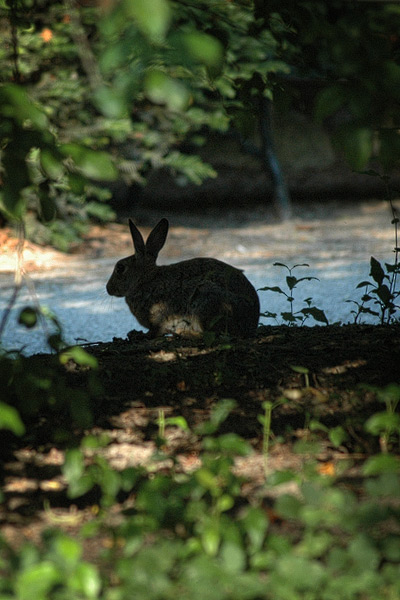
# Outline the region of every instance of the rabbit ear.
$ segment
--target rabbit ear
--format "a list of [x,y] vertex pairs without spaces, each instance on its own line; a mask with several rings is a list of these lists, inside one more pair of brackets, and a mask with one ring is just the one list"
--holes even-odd
[[145,246],[143,238],[140,232],[131,219],[129,219],[129,225],[132,238],[136,254],[144,255],[145,251]]
[[146,253],[149,254],[155,258],[157,258],[158,254],[164,245],[168,232],[169,224],[168,220],[164,218],[156,225],[149,235],[146,244]]

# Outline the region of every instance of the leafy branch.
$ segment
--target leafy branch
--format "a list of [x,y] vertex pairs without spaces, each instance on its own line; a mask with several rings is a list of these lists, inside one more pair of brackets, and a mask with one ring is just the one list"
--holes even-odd
[[[297,264],[291,267],[279,262],[275,262],[272,266],[284,267],[289,273],[286,277],[287,292],[278,286],[267,286],[259,289],[259,291],[269,291],[280,294],[286,297],[290,307],[289,311],[285,311],[281,312],[281,316],[284,321],[290,325],[298,324],[303,325],[307,318],[311,317],[315,320],[322,323],[329,324],[324,311],[312,305],[312,297],[303,299],[307,306],[295,311],[295,299],[293,292],[300,282],[307,281],[320,280],[316,277],[311,276],[298,278],[291,274],[295,268],[302,267],[309,267],[308,263]],[[277,314],[268,311],[261,316],[276,319]]]

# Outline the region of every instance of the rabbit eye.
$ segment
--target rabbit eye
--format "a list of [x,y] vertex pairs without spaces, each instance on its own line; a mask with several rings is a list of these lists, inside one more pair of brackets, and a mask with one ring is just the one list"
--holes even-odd
[[115,267],[115,270],[118,275],[122,275],[124,273],[126,269],[126,265],[125,265],[121,263],[117,263]]

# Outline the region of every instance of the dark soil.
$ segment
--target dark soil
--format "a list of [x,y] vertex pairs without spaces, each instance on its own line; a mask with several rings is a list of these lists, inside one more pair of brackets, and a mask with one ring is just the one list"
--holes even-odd
[[[73,388],[72,397],[89,389],[95,398],[92,402],[93,424],[85,428],[79,425],[79,410],[72,425],[69,409],[50,412],[48,407],[32,419],[23,439],[4,436],[2,467],[4,502],[0,511],[0,531],[13,543],[18,544],[25,539],[38,540],[40,532],[50,524],[73,532],[92,515],[98,498],[94,492],[72,502],[66,495],[66,483],[61,472],[66,447],[78,444],[85,430],[98,434],[106,431],[110,440],[103,453],[115,469],[149,463],[155,450],[159,417],[184,416],[189,426],[190,432],[166,424],[164,450],[180,461],[183,470],[196,464],[200,437],[192,432],[195,427],[209,418],[210,411],[221,398],[233,398],[237,405],[222,426],[221,432],[235,432],[250,441],[255,451],[250,457],[238,460],[237,467],[249,480],[246,495],[267,494],[262,452],[262,427],[258,418],[263,412],[263,402],[286,398],[272,412],[272,440],[267,469],[298,468],[308,457],[293,450],[296,443],[316,438],[319,444],[317,455],[322,470],[327,464],[332,471],[343,458],[353,458],[353,467],[379,449],[379,441],[366,434],[363,425],[371,414],[384,408],[374,391],[391,383],[400,383],[400,325],[384,326],[349,325],[321,327],[260,327],[255,340],[223,339],[197,342],[173,338],[147,339],[141,332],[131,332],[129,339],[87,346],[87,350],[98,359],[99,366],[95,380],[89,370],[70,361],[66,366],[60,367],[55,356],[43,355],[30,358],[39,365],[57,364],[60,379]],[[309,424],[313,418],[330,428],[341,424],[348,437],[338,449],[331,445],[325,432],[310,433]]]

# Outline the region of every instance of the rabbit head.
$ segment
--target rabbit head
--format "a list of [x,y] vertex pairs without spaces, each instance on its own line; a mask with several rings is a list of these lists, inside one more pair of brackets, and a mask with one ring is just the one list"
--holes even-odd
[[154,267],[159,253],[165,243],[168,232],[169,225],[168,220],[164,218],[156,225],[149,235],[145,243],[142,235],[131,219],[129,219],[129,225],[135,251],[135,254],[120,260],[116,263],[112,274],[106,286],[107,291],[109,295],[120,297],[126,296],[134,280],[142,277]]

